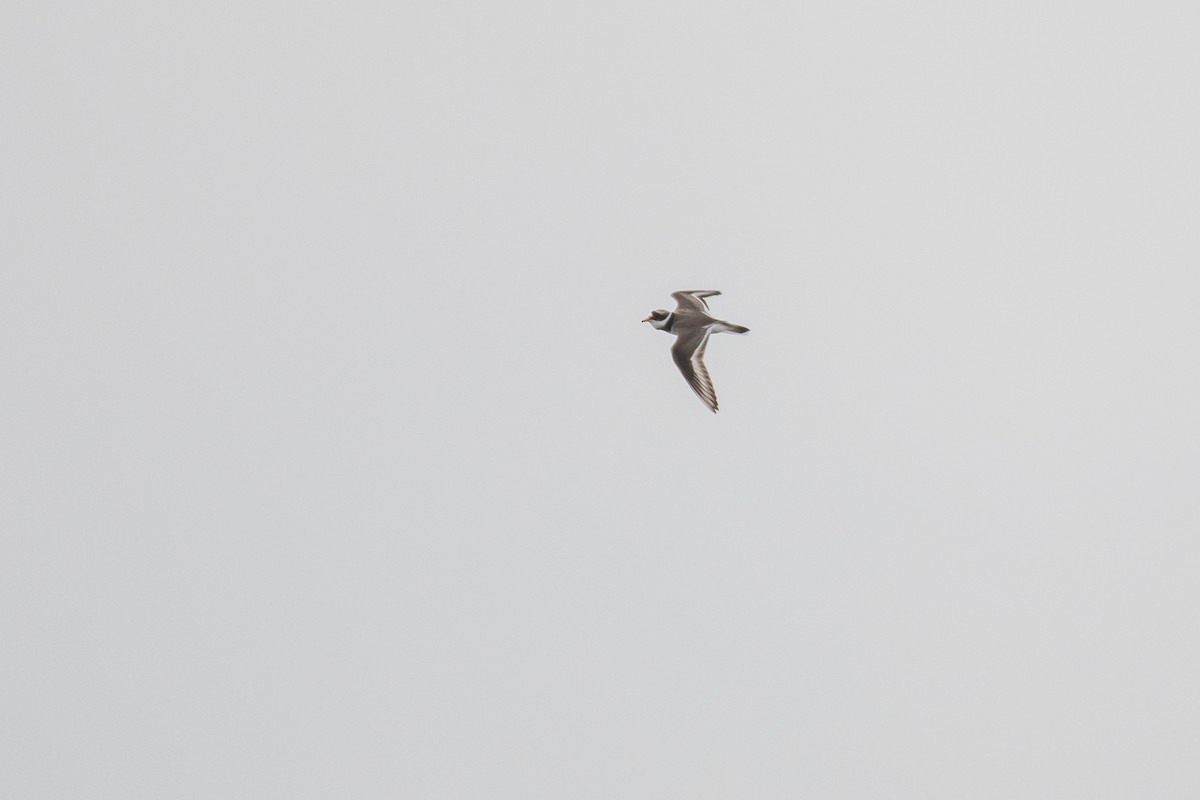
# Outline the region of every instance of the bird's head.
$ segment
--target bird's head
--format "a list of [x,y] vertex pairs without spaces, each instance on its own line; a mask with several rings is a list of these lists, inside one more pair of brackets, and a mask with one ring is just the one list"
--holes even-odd
[[656,309],[649,314],[646,318],[641,321],[648,322],[656,329],[662,329],[669,324],[672,314],[664,309]]

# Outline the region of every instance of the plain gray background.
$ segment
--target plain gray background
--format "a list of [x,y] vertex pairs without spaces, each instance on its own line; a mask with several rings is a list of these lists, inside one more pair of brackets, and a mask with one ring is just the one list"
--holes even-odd
[[[2,468],[0,794],[8,798],[1194,798],[1200,795],[1200,565],[1199,286],[1200,228],[1197,9],[1191,2],[1002,2],[998,3],[5,3],[0,33]],[[672,367],[669,337],[637,322],[678,288],[721,288],[712,311],[753,331],[714,339],[707,355],[723,411],[709,414]]]

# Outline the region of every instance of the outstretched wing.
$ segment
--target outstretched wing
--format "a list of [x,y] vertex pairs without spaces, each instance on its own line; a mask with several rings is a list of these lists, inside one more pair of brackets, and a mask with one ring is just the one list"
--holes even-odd
[[721,291],[713,290],[685,290],[672,293],[671,297],[677,301],[677,306],[676,311],[688,309],[703,311],[708,311],[708,306],[704,298],[719,295]]
[[715,413],[718,409],[717,399],[711,379],[703,362],[703,358],[709,336],[707,328],[698,328],[678,336],[672,348],[672,358],[689,385],[706,405]]

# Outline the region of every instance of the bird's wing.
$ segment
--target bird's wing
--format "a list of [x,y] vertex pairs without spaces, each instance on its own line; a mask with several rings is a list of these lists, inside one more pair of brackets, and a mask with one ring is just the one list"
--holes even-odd
[[688,309],[703,311],[708,311],[708,306],[704,298],[719,295],[721,291],[713,290],[686,290],[674,292],[671,296],[677,301],[677,311]]
[[703,358],[709,336],[707,328],[698,327],[693,330],[677,336],[676,341],[672,348],[672,358],[689,385],[706,405],[715,413],[718,408],[717,399],[711,379],[703,362]]

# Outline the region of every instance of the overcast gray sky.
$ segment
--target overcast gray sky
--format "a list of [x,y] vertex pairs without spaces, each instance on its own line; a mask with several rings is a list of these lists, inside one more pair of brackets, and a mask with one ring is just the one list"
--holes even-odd
[[[11,0],[0,23],[0,203],[1,525],[0,795],[9,798],[886,798],[1194,798],[1200,795],[1200,464],[1199,385],[1200,127],[1196,4],[1180,2],[828,3],[54,3]],[[707,358],[723,408],[715,417],[694,397],[669,360],[670,337],[638,322],[680,288],[720,288],[712,311],[753,331],[712,340]]]

